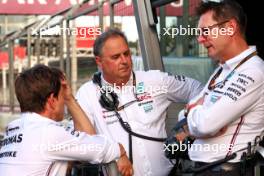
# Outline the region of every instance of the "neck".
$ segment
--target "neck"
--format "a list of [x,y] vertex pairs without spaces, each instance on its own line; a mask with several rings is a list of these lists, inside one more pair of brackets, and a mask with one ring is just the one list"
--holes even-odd
[[118,78],[116,79],[110,78],[103,76],[105,81],[106,81],[111,84],[117,86],[121,88],[122,87],[129,81],[130,77],[124,78]]
[[53,114],[46,110],[41,111],[43,112],[37,113],[43,117],[56,121],[56,118],[54,118]]
[[238,55],[250,47],[248,45],[246,42],[243,38],[238,38],[237,40],[236,38],[234,42],[230,42],[232,43],[227,47],[226,48],[225,52],[222,56],[221,63],[223,63],[228,60],[229,60]]

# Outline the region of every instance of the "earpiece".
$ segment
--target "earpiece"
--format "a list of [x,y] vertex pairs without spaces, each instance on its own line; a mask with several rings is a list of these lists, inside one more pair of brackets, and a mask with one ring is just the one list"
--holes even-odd
[[98,85],[100,87],[100,91],[101,95],[99,101],[100,105],[104,108],[109,111],[113,111],[117,110],[119,103],[118,97],[116,93],[113,91],[110,92],[105,90],[102,85],[101,82],[101,74],[102,73],[98,72],[94,74],[92,79],[93,83]]

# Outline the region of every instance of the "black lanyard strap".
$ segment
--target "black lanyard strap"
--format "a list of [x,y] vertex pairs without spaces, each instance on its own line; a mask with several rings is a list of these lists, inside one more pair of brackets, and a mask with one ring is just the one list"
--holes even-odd
[[[228,81],[229,78],[234,74],[236,69],[238,69],[238,68],[252,57],[258,54],[257,53],[255,50],[254,52],[253,52],[247,56],[240,62],[236,65],[236,67],[225,77],[226,78],[222,81],[224,85],[226,81]],[[220,67],[214,76],[213,76],[208,85],[208,89],[209,91],[214,90],[217,84],[215,84],[215,80],[219,77],[223,69],[223,67]]]
[[133,136],[144,139],[158,142],[163,142],[167,139],[165,138],[159,138],[147,136],[137,133],[133,132],[131,128],[131,127],[128,122],[124,122],[122,118],[121,117],[121,116],[117,110],[115,110],[115,113],[123,129],[128,133],[129,147],[129,158],[132,164],[133,162],[132,145],[132,136]]

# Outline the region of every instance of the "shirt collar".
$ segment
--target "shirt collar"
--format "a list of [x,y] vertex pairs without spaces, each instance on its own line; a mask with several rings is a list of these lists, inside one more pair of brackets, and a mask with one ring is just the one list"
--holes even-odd
[[235,68],[238,63],[250,54],[254,52],[255,50],[256,52],[256,47],[254,46],[250,46],[250,47],[242,52],[238,55],[228,60],[223,64],[221,66],[225,69],[230,69],[230,70]]
[[50,123],[58,123],[58,124],[61,122],[57,122],[49,118],[43,116],[37,113],[31,112],[23,112],[21,115],[22,120],[23,118],[27,118],[27,120],[38,121],[42,121]]

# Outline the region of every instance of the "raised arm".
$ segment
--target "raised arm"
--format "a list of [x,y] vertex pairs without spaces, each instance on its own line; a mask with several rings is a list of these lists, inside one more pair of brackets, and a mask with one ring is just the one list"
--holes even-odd
[[69,111],[72,116],[75,130],[78,130],[86,133],[91,135],[96,134],[95,130],[91,123],[89,119],[78,103],[75,99],[72,93],[70,86],[68,85],[66,80],[62,80],[61,82],[64,96],[65,103]]

